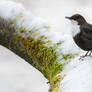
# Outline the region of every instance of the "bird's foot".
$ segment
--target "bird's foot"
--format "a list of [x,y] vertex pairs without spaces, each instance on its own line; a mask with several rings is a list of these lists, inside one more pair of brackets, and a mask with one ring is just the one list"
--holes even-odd
[[92,57],[92,55],[90,54],[88,55],[79,56],[81,57],[78,59],[83,61],[85,57],[89,56]]
[[81,57],[78,59],[83,61],[86,56],[84,55],[83,56],[79,56]]
[[87,55],[91,57],[92,57],[92,55]]
[[85,57],[88,56],[92,57],[91,53],[92,55],[92,51],[88,51],[85,55],[81,56],[80,56],[79,60],[84,60]]

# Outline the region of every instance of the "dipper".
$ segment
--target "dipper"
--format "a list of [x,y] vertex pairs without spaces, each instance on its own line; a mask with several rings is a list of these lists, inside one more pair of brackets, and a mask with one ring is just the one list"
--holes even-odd
[[74,41],[77,45],[77,46],[86,51],[88,52],[83,56],[80,57],[83,58],[87,56],[91,56],[92,50],[92,25],[88,23],[87,22],[83,16],[79,14],[76,14],[70,17],[65,17],[70,20],[72,24],[72,34]]

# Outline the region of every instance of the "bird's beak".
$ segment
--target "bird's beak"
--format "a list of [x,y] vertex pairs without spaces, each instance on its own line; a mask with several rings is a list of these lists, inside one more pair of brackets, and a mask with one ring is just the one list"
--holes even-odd
[[64,17],[67,19],[71,20],[71,17]]

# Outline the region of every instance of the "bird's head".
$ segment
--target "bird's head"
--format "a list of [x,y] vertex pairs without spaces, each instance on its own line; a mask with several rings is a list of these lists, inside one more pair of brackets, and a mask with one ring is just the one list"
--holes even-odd
[[86,23],[86,21],[83,16],[82,16],[79,14],[75,14],[75,15],[70,16],[72,17],[64,17],[67,19],[71,20],[71,21],[73,24],[82,25]]

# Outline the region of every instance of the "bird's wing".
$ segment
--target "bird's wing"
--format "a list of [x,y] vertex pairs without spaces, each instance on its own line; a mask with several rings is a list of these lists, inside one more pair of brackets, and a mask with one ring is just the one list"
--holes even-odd
[[82,36],[84,39],[85,37],[87,41],[88,40],[92,41],[92,25],[85,25],[80,27]]

